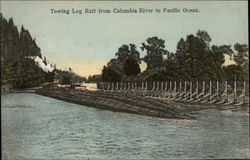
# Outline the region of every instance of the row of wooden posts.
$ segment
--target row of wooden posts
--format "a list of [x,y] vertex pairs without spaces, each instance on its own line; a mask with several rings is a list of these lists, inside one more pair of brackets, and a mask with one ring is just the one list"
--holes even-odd
[[244,103],[248,103],[246,87],[246,81],[240,82],[235,81],[231,83],[226,82],[228,81],[220,82],[219,81],[213,82],[211,81],[207,83],[205,81],[201,82],[196,81],[196,82],[185,81],[183,82],[172,81],[168,82],[101,82],[99,85],[99,89],[104,91],[111,92],[120,92],[134,94],[142,96],[147,96],[157,98],[161,98],[175,101],[196,102],[201,102],[221,104],[234,104],[239,105]]

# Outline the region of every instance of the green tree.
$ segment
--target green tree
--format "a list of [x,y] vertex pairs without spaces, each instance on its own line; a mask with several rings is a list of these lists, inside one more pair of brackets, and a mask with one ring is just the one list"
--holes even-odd
[[[119,48],[117,53],[115,54],[117,58],[118,59],[112,59],[108,64],[108,66],[112,68],[112,69],[117,71],[121,76],[126,75],[128,76],[131,75],[139,74],[137,73],[138,71],[139,63],[141,63],[140,57],[140,53],[137,51],[136,46],[137,45],[131,44],[127,45],[123,45]],[[128,66],[128,64],[130,64],[133,66]],[[140,69],[139,67],[139,71],[140,73]],[[130,70],[132,71],[128,71],[128,69]],[[114,66],[116,67],[113,67]],[[136,68],[133,68],[134,67]]]
[[49,72],[45,74],[45,78],[46,82],[53,82],[55,74],[55,71],[51,71],[53,72]]
[[109,67],[104,66],[102,70],[102,76],[101,74],[102,80],[102,81],[107,82],[115,82],[113,81],[117,82],[121,81],[121,77],[118,73],[114,71]]
[[[202,78],[202,72],[205,69],[204,62],[206,59],[206,55],[208,54],[206,48],[206,43],[201,39],[193,35],[188,35],[185,42],[185,44],[183,40],[181,40],[178,46],[178,48],[182,48],[184,49],[180,52],[178,52],[176,59],[178,64],[179,70],[181,72],[180,74],[184,76],[187,80],[197,79]],[[184,46],[180,46],[181,43]]]
[[89,76],[87,81],[90,82],[101,82],[102,80],[102,79],[101,75],[91,75]]
[[117,55],[117,60],[119,60],[122,64],[123,66],[125,62],[128,59],[135,59],[139,64],[140,62],[140,53],[137,51],[136,46],[137,45],[131,44],[127,45],[123,45],[120,47],[115,55],[116,57]]
[[163,48],[165,48],[164,42],[165,44],[165,41],[156,37],[151,37],[147,39],[147,44],[143,43],[141,48],[144,52],[145,49],[147,52],[147,53],[143,59],[143,60],[147,65],[147,69],[151,69],[155,68],[160,67],[163,65],[164,59],[164,55],[167,55],[169,52]]
[[174,70],[178,71],[178,75],[177,77],[178,79],[189,80],[201,80],[222,79],[224,70],[222,69],[222,65],[224,62],[224,56],[223,54],[225,46],[212,46],[210,50],[209,42],[212,40],[206,31],[198,31],[197,35],[196,36],[192,35],[193,34],[187,36],[186,40],[182,39],[178,42],[177,47],[176,53],[173,59],[176,61],[176,65],[174,66],[178,67]]
[[232,81],[236,80],[234,79],[239,80],[247,80],[247,76],[248,78],[246,71],[245,73],[242,67],[243,66],[236,65],[232,64],[234,65],[229,65],[225,67],[224,66],[225,74],[225,80]]
[[121,76],[124,75],[123,66],[122,62],[119,60],[114,58],[112,59],[107,63],[107,67],[111,69],[111,70],[115,72]]
[[198,33],[197,31],[196,36],[206,43],[206,48],[209,49],[210,47],[210,43],[212,39],[211,38],[207,31],[202,30],[198,30]]
[[183,77],[183,75],[179,75],[178,65],[177,64],[173,59],[169,58],[165,60],[164,63],[163,67],[158,68],[150,71],[152,72],[148,74],[146,78],[147,81],[168,81],[181,80]]
[[236,53],[235,53],[234,57],[234,61],[235,61],[237,65],[242,66],[245,70],[246,72],[248,69],[249,64],[248,53],[248,46],[245,44],[241,44],[237,43],[234,45],[234,49],[238,52]]
[[219,46],[213,46],[212,50],[217,53],[219,53],[226,54],[230,56],[230,60],[232,60],[232,57],[234,53],[232,49],[231,50],[231,45],[223,45]]
[[70,84],[70,77],[68,76],[64,76],[62,80],[62,84]]
[[137,59],[130,58],[126,60],[124,66],[124,71],[127,76],[133,76],[137,75],[141,72],[140,67],[138,63],[139,62],[135,60]]
[[[22,25],[20,32],[18,31],[17,27],[14,23],[13,18],[6,20],[0,12],[0,26],[1,42],[0,40],[1,46],[1,84],[6,84],[12,87],[17,88],[22,88],[33,87],[38,85],[46,81],[47,77],[50,73],[46,73],[35,63],[33,59],[27,58],[27,56],[37,56],[42,57],[41,54],[40,49],[37,45],[35,41],[30,34],[28,30],[26,30]],[[48,76],[49,78],[51,81],[51,76]]]

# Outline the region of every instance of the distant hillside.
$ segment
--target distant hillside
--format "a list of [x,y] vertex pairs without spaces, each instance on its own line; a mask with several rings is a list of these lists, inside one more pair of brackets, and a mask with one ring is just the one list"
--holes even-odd
[[24,29],[24,27],[22,26],[19,34],[17,27],[14,23],[13,18],[11,18],[7,20],[3,17],[1,13],[0,12],[0,16],[1,36],[1,61],[8,61],[8,60],[12,61],[16,61],[20,58],[22,58],[26,56],[38,56],[42,59],[41,51],[39,47],[37,45],[35,41],[31,36],[28,30]]
[[0,12],[0,18],[1,52],[1,86],[4,85],[8,86],[12,88],[27,88],[37,86],[42,83],[47,82],[52,82],[56,71],[63,79],[63,83],[67,84],[85,81],[87,79],[80,76],[73,72],[71,68],[67,71],[63,71],[59,69],[56,69],[56,66],[49,63],[46,59],[46,57],[42,57],[41,50],[36,43],[35,39],[31,35],[28,30],[22,26],[19,32],[18,29],[14,22],[13,18],[6,20]]
[[46,59],[43,60],[40,48],[37,45],[34,38],[30,35],[29,31],[22,26],[20,32],[18,31],[17,27],[14,23],[13,18],[6,20],[0,12],[0,25],[1,31],[0,29],[1,41],[1,85],[7,85],[14,88],[26,88],[36,86],[44,82],[48,82],[53,80],[54,75],[53,70],[51,65],[47,65]]

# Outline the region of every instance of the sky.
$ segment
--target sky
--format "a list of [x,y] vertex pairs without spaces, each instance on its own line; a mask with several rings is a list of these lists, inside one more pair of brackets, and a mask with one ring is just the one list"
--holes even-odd
[[[140,52],[141,43],[146,41],[148,37],[157,36],[165,40],[166,49],[172,52],[176,51],[176,45],[181,38],[185,38],[189,34],[194,34],[199,30],[207,30],[212,39],[211,45],[217,45],[241,43],[248,43],[248,7],[247,1],[210,1],[200,1],[196,2],[192,1],[180,1],[176,2],[170,1],[147,1],[143,2],[139,1],[134,2],[132,1],[75,1],[71,2],[67,1],[21,1],[0,1],[1,5],[1,12],[5,18],[13,17],[15,23],[19,28],[23,25],[31,34],[35,38],[38,45],[41,49],[42,55],[46,57],[49,62],[57,65],[57,68],[66,69],[70,67],[78,74],[82,76],[87,76],[95,74],[100,74],[103,67],[110,59],[115,57],[115,54],[120,46],[124,44],[136,44]],[[52,14],[51,9],[59,10],[63,9],[72,11],[72,9],[85,11],[86,7],[88,9],[110,9],[111,13],[102,14],[100,13],[66,14]],[[161,13],[113,13],[113,8],[118,8],[127,9],[132,8],[137,9],[141,8],[150,9],[160,9]],[[176,8],[183,10],[183,8],[192,9],[198,9],[199,13],[163,13],[163,8],[171,9]],[[141,64],[142,69],[145,68],[145,64]],[[146,53],[141,53],[142,58]]]

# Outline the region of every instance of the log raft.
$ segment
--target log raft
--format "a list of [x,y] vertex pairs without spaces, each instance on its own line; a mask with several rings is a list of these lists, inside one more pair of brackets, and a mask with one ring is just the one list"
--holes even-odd
[[57,88],[46,88],[38,89],[35,93],[42,95],[69,102],[91,107],[119,112],[123,112],[137,114],[141,115],[161,118],[184,119],[194,119],[196,118],[192,115],[183,111],[183,110],[170,104],[166,102],[157,100],[157,99],[140,96],[133,96],[135,95],[119,92],[113,92],[115,89],[112,87],[116,87],[113,85],[109,85],[110,90],[112,92],[98,91],[77,90],[73,89]]
[[[244,82],[235,81],[228,84],[228,81],[220,82],[219,81],[213,82],[211,81],[207,82],[203,81],[199,83],[198,81],[194,82],[190,81],[190,82],[186,81],[182,82],[173,81],[167,82],[145,82],[123,82],[117,83],[116,87],[114,87],[114,83],[108,82],[103,82],[99,83],[99,89],[106,92],[110,92],[110,91],[122,93],[131,94],[138,96],[144,96],[150,98],[158,98],[178,102],[192,102],[200,104],[204,104],[227,105],[240,105],[249,104],[249,98],[246,84],[245,80]],[[130,87],[132,83],[132,88]],[[121,86],[125,86],[124,88]]]
[[247,103],[249,105],[248,88],[246,82],[215,82],[209,81],[207,84],[205,81],[199,82],[186,81],[182,82],[173,81],[171,82],[146,82],[117,82],[113,83],[109,82],[99,82],[97,91],[78,90],[67,88],[43,88],[36,91],[38,94],[90,107],[94,107],[102,109],[120,112],[124,112],[162,118],[189,119],[193,119],[195,118],[191,112],[204,109],[216,109],[223,110],[232,108],[236,110],[246,110]]

